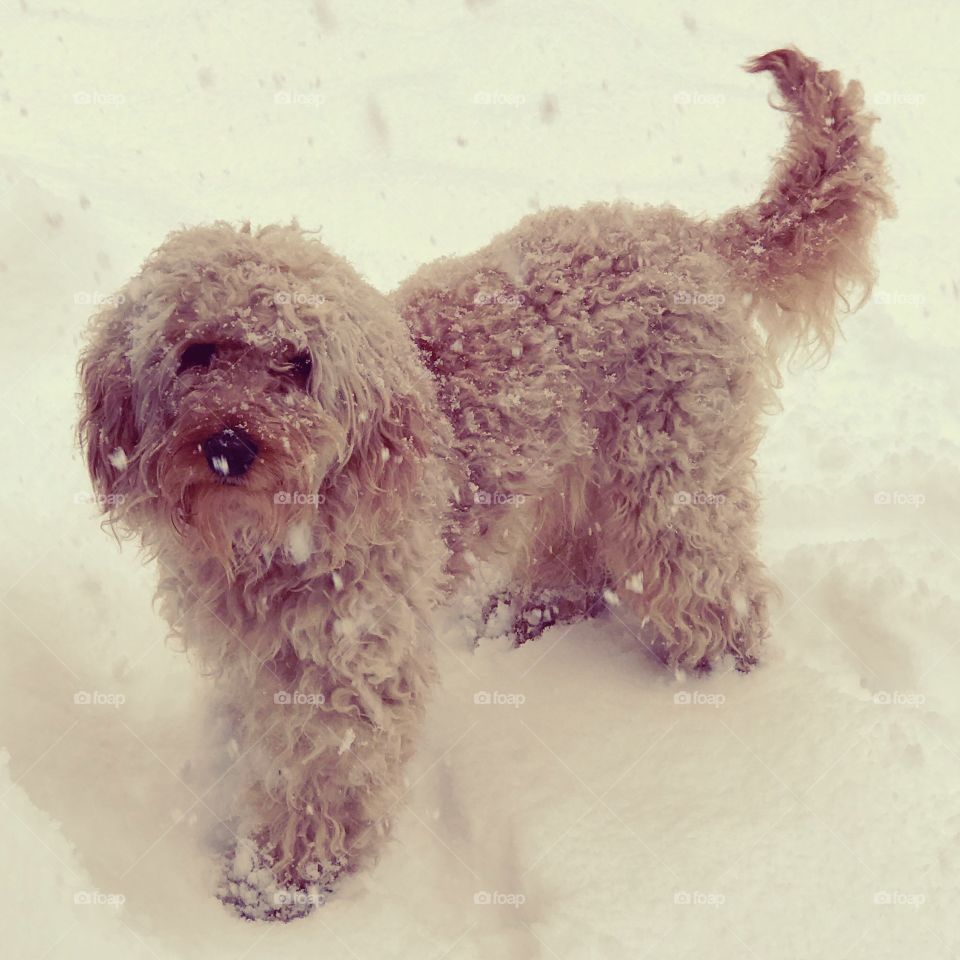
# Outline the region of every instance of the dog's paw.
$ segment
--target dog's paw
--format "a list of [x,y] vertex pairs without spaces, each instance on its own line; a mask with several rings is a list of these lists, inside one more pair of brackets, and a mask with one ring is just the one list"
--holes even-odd
[[243,919],[253,921],[277,921],[286,922],[306,916],[327,900],[333,891],[333,884],[342,867],[338,865],[328,869],[316,864],[299,876],[285,870],[279,874],[274,870],[271,857],[250,841],[239,841],[231,852],[223,857],[221,878],[217,891],[218,899]]
[[602,593],[593,593],[571,597],[558,592],[550,592],[541,594],[527,600],[516,614],[513,623],[512,629],[515,645],[519,646],[529,641],[537,639],[547,628],[563,624],[572,624],[598,616],[606,606]]
[[520,611],[513,623],[514,644],[518,646],[538,638],[547,628],[556,624],[559,619],[559,608],[557,604],[545,601],[528,604]]

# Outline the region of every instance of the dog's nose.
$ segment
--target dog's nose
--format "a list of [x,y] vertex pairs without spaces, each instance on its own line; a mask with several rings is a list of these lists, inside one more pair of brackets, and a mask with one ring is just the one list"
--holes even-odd
[[225,429],[205,440],[201,446],[210,468],[219,477],[238,477],[244,475],[255,460],[258,450],[256,443],[246,432],[239,428],[234,427]]

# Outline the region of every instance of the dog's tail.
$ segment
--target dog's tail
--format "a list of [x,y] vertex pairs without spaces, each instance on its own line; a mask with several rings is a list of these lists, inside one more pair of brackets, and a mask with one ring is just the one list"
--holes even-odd
[[869,248],[877,219],[894,215],[883,151],[870,143],[870,131],[876,118],[863,110],[863,90],[855,80],[844,86],[837,72],[821,70],[818,63],[792,48],[775,50],[749,62],[745,68],[751,73],[772,72],[783,101],[778,108],[790,114],[788,144],[757,204],[732,211],[718,221],[718,248],[750,296],[772,352],[777,356],[800,348],[828,355],[836,332],[838,301],[848,313],[860,307],[870,294],[875,279]]

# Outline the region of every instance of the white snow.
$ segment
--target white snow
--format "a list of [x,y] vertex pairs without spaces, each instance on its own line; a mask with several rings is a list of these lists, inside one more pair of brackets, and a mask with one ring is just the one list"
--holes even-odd
[[108,455],[108,461],[116,470],[121,471],[125,470],[128,464],[128,460],[126,452],[122,448],[117,447]]
[[338,754],[342,755],[348,751],[356,738],[356,733],[353,728],[349,728],[345,734],[338,748]]
[[288,553],[293,562],[299,564],[305,563],[310,557],[313,551],[313,530],[310,522],[302,522],[291,525],[287,535],[286,544]]
[[[0,894],[4,955],[49,960],[199,960],[280,957],[620,960],[624,958],[950,958],[960,952],[960,651],[957,646],[960,510],[957,189],[957,9],[949,5],[845,5],[818,0],[789,9],[755,0],[676,7],[632,0],[557,5],[545,1],[369,4],[167,3],[161,6],[33,0],[0,10],[0,106],[3,110],[0,363],[5,481],[0,616],[4,646],[0,711],[0,834],[5,864]],[[73,438],[78,340],[85,321],[176,225],[216,219],[301,220],[384,290],[432,257],[469,252],[534,208],[621,197],[713,214],[756,197],[783,139],[783,117],[767,106],[770,80],[741,73],[739,62],[790,41],[863,83],[898,184],[899,221],[882,224],[877,246],[881,292],[848,324],[826,369],[791,370],[759,457],[764,504],[761,550],[783,592],[765,662],[747,677],[725,670],[676,678],[628,644],[615,607],[595,623],[553,628],[518,649],[487,632],[474,650],[480,596],[459,598],[435,623],[441,674],[393,843],[376,869],[348,879],[312,917],[272,927],[240,922],[214,899],[216,819],[228,809],[230,753],[209,715],[210,687],[170,645],[150,601],[155,571],[99,528]]]
[[624,581],[624,585],[627,590],[635,593],[642,594],[644,587],[643,575],[641,571],[631,575]]

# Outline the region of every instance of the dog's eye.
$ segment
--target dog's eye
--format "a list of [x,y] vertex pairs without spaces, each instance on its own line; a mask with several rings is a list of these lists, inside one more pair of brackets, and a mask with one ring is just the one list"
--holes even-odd
[[301,352],[292,358],[290,362],[290,369],[294,376],[304,385],[308,382],[312,371],[312,356],[307,352]]
[[182,373],[188,369],[196,367],[207,369],[210,364],[216,351],[215,344],[198,343],[188,346],[182,353],[177,373]]

